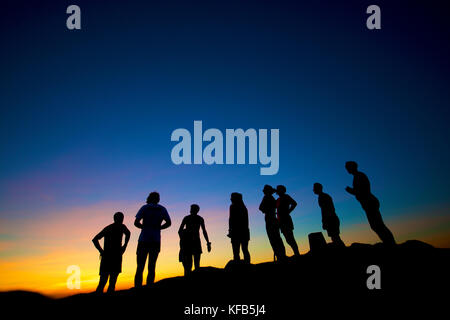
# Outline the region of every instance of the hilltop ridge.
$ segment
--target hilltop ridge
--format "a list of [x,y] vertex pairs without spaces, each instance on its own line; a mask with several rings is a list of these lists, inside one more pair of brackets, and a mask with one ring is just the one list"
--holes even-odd
[[[361,316],[356,310],[364,310],[372,315],[397,312],[401,315],[413,314],[419,308],[434,310],[438,307],[446,307],[438,302],[448,298],[446,291],[449,285],[450,249],[439,249],[419,241],[411,240],[390,249],[380,244],[372,245],[355,243],[344,249],[327,248],[323,250],[305,254],[298,258],[292,257],[284,262],[268,262],[248,265],[230,261],[225,268],[203,267],[188,277],[177,277],[164,279],[154,284],[151,288],[122,290],[109,295],[100,295],[93,293],[75,295],[59,299],[49,299],[37,294],[22,292],[10,292],[0,294],[2,303],[7,307],[24,305],[31,308],[15,309],[19,312],[40,312],[58,317],[67,312],[73,315],[98,317],[107,316],[115,318],[121,316],[144,315],[173,318],[207,319],[214,318],[237,319],[272,319],[315,312],[320,316],[343,316],[352,317],[352,313]],[[229,305],[264,306],[264,313],[257,316],[248,314],[229,314]],[[381,289],[368,289],[366,282],[369,276],[366,269],[371,265],[377,265],[380,269]],[[218,311],[215,316],[185,314],[193,311],[195,307],[216,307]]]

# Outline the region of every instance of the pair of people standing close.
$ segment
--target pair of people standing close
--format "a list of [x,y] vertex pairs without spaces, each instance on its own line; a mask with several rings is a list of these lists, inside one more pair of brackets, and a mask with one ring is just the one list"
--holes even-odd
[[[300,256],[298,246],[293,233],[294,227],[292,219],[290,215],[297,205],[296,201],[286,193],[286,187],[282,185],[277,186],[276,190],[269,185],[265,185],[263,189],[264,197],[258,209],[265,214],[266,231],[275,256],[280,261],[286,259],[286,252],[284,244],[281,237],[280,232],[284,235],[286,241],[291,247],[295,256]],[[276,191],[279,197],[276,201],[273,195]]]

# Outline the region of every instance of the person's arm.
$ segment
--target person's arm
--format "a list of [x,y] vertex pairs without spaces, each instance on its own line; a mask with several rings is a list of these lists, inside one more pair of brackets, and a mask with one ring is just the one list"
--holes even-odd
[[144,226],[143,225],[141,222],[141,221],[143,218],[143,208],[145,207],[141,207],[137,214],[136,213],[136,218],[134,222],[134,226],[140,229],[143,229]]
[[184,217],[178,231],[179,236],[181,237],[181,234],[183,230],[186,223],[185,224],[185,220]]
[[288,212],[289,214],[296,208],[297,204],[297,202],[293,199],[290,196],[290,203],[289,212]]
[[207,242],[207,247],[209,253],[211,250],[211,244],[209,240],[207,232],[205,226],[203,218],[201,221],[201,226],[204,237]]
[[266,214],[268,210],[268,203],[266,199],[267,198],[263,198],[263,199],[260,204],[259,209],[262,213]]
[[92,240],[93,243],[96,249],[99,251],[100,255],[102,255],[104,251],[99,242],[99,240],[103,238],[104,236],[104,230],[103,230],[95,236]]
[[165,211],[165,216],[163,218],[164,223],[160,226],[161,230],[168,228],[171,226],[171,220],[169,215],[167,211]]
[[124,253],[127,247],[128,243],[130,239],[131,233],[128,228],[124,225],[124,228],[125,240],[124,244],[122,248],[122,253]]
[[260,204],[259,206],[259,210],[264,213],[265,213],[264,210],[265,212],[264,200],[265,199],[263,199]]
[[135,226],[140,229],[143,229],[143,224],[141,222],[142,218],[136,218],[134,222],[134,226]]
[[245,221],[244,221],[246,224],[246,228],[250,227],[249,226],[249,221],[248,210],[246,206],[244,204],[244,217]]
[[352,195],[356,195],[356,189],[357,189],[355,185],[355,180],[357,179],[356,176],[355,176],[353,180],[353,185],[352,187],[348,186],[347,186],[345,190],[350,194]]
[[232,229],[233,219],[233,209],[231,205],[230,204],[229,211],[229,227],[227,236],[230,238],[231,238]]

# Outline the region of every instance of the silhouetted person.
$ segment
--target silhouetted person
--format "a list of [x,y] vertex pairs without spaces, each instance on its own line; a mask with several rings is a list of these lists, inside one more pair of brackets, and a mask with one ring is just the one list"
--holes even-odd
[[[130,238],[130,232],[126,226],[123,223],[124,216],[122,212],[118,212],[114,214],[114,223],[110,224],[94,237],[92,241],[100,253],[101,257],[100,270],[99,274],[100,278],[96,292],[102,293],[109,277],[108,292],[114,292],[117,278],[122,269],[122,256],[125,251]],[[103,249],[98,241],[104,237],[104,245]],[[122,246],[122,241],[123,235],[125,235],[125,240]]]
[[248,215],[248,211],[244,203],[242,198],[242,194],[236,192],[231,194],[231,204],[229,210],[229,230],[228,237],[230,237],[233,251],[233,256],[235,261],[240,261],[240,249],[242,248],[245,263],[250,263],[250,255],[248,249],[248,243],[250,239],[249,222]]
[[286,254],[285,249],[280,233],[279,225],[278,221],[276,217],[276,201],[272,194],[275,193],[275,189],[268,185],[265,185],[263,189],[264,196],[262,201],[259,207],[259,210],[264,213],[265,216],[266,230],[269,240],[277,260],[282,260],[286,258]]
[[293,251],[295,256],[300,256],[299,250],[293,233],[294,227],[292,219],[290,215],[297,205],[297,202],[288,195],[286,193],[286,187],[282,185],[278,185],[276,189],[276,193],[280,196],[276,201],[277,205],[277,215],[281,232],[282,232],[287,242],[291,247]]
[[336,214],[334,204],[332,198],[327,194],[323,192],[323,186],[319,183],[315,183],[313,187],[313,192],[318,195],[318,203],[321,209],[322,217],[322,225],[323,229],[327,231],[328,235],[331,239],[333,244],[337,247],[345,247],[344,243],[340,237],[340,223],[339,219]]
[[348,172],[354,176],[353,181],[353,187],[346,186],[346,191],[351,194],[354,195],[361,205],[366,214],[369,224],[373,231],[377,234],[384,244],[392,246],[396,244],[393,235],[384,223],[380,211],[380,204],[377,198],[371,193],[370,182],[366,175],[358,170],[357,162],[349,161],[345,165]]
[[159,205],[160,197],[157,192],[151,192],[147,199],[147,204],[141,207],[136,216],[134,224],[136,227],[142,229],[139,237],[137,249],[137,269],[135,277],[135,287],[140,288],[142,285],[142,278],[145,265],[148,255],[148,273],[146,285],[148,286],[154,283],[156,263],[160,250],[161,234],[161,230],[170,227],[171,223],[171,220],[167,211],[163,206]]
[[205,226],[203,218],[197,214],[201,208],[196,204],[192,204],[190,210],[190,215],[184,217],[178,231],[180,238],[180,250],[179,259],[183,264],[185,276],[186,275],[190,274],[192,269],[192,262],[194,258],[194,267],[196,271],[200,266],[200,261],[202,250],[200,236],[199,232],[201,227],[205,239],[207,243],[208,252],[211,252],[211,246]]

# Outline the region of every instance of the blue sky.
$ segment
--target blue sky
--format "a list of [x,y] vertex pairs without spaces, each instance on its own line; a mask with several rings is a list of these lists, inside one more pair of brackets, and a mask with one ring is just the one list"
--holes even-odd
[[[82,177],[98,173],[111,182],[102,189],[107,198],[108,188],[115,188],[112,178],[127,169],[134,180],[166,170],[168,182],[180,174],[205,179],[215,175],[219,177],[244,174],[246,182],[263,183],[256,166],[243,169],[225,166],[211,168],[173,167],[170,160],[170,133],[177,128],[192,129],[194,120],[202,120],[205,128],[280,128],[280,172],[273,182],[307,187],[317,179],[337,190],[351,181],[342,168],[347,159],[356,159],[375,181],[375,190],[396,190],[402,200],[446,201],[448,170],[447,126],[449,101],[447,63],[448,46],[442,43],[446,30],[438,29],[437,22],[419,26],[410,25],[407,34],[399,16],[392,16],[397,8],[389,6],[383,12],[383,30],[369,32],[363,23],[365,15],[359,14],[360,5],[354,8],[345,7],[331,14],[325,5],[310,6],[288,3],[281,5],[248,3],[236,10],[235,3],[214,2],[207,6],[153,3],[130,5],[122,9],[115,1],[101,10],[99,2],[82,3],[83,29],[72,32],[56,26],[65,17],[57,14],[63,5],[44,5],[33,8],[18,6],[11,11],[21,17],[4,35],[7,46],[3,53],[2,100],[2,191],[17,177],[53,169],[51,162],[68,156],[65,165]],[[72,183],[68,183],[63,189],[70,191]]]

